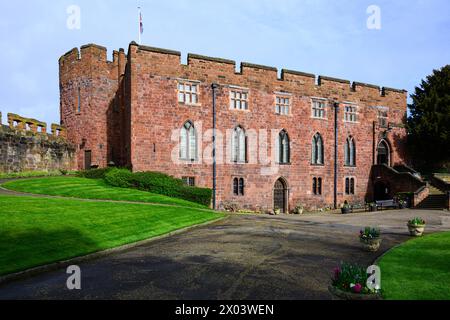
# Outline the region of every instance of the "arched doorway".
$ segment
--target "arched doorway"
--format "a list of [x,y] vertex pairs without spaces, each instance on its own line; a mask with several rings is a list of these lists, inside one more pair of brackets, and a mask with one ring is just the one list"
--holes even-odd
[[387,200],[391,199],[390,194],[390,189],[388,184],[384,182],[380,181],[379,181],[375,183],[374,188],[374,200],[377,201]]
[[378,143],[377,154],[377,164],[380,165],[385,165],[390,166],[390,149],[388,144],[385,140],[381,140],[379,144]]
[[280,209],[281,213],[287,213],[288,209],[288,190],[287,185],[284,179],[280,178],[275,182],[274,191],[274,210]]

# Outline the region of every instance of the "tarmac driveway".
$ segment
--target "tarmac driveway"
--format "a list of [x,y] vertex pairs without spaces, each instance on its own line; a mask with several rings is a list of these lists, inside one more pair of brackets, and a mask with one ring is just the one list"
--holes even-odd
[[[252,299],[256,300],[279,299],[331,299],[327,290],[332,270],[342,261],[346,261],[369,265],[382,253],[393,246],[409,239],[405,222],[415,216],[423,216],[428,222],[427,232],[450,230],[450,214],[440,211],[403,210],[345,215],[277,216],[249,216],[237,215],[221,221],[123,252],[80,264],[82,275],[81,290],[69,291],[66,287],[67,275],[64,270],[55,271],[0,286],[0,299],[214,299]],[[373,254],[362,251],[358,239],[359,229],[367,225],[382,227],[383,243],[380,253]]]

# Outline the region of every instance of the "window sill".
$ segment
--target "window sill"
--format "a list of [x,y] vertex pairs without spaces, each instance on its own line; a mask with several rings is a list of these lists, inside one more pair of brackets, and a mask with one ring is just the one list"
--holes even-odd
[[180,161],[184,164],[197,164],[200,162],[196,159],[179,159],[179,161]]
[[317,167],[325,167],[325,164],[317,164],[311,163],[310,166]]
[[290,162],[286,163],[277,163],[277,165],[284,166],[289,166],[293,164]]
[[292,116],[292,114],[288,113],[290,114],[283,114],[275,112],[274,114],[277,116],[293,117]]
[[355,165],[344,165],[344,168],[357,168],[357,166]]
[[178,102],[179,107],[180,106],[191,107],[200,107],[203,105],[200,103],[190,103]]
[[248,112],[249,114],[250,110],[248,109],[239,109],[229,108],[230,111],[241,112]]
[[315,120],[319,120],[328,121],[328,118],[324,117],[323,118],[319,117],[317,117],[311,116],[311,119]]

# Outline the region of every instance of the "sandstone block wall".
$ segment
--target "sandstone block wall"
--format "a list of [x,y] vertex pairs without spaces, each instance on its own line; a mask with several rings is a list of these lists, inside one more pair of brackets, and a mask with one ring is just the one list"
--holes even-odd
[[[0,125],[0,172],[7,173],[29,171],[39,171],[70,170],[74,169],[74,161],[75,149],[65,140],[65,130],[62,126],[56,125],[52,125],[52,130],[53,134],[47,133],[47,125],[37,120],[24,118],[14,114],[8,114],[8,120],[9,126]],[[0,114],[0,123],[1,121],[1,112]]]

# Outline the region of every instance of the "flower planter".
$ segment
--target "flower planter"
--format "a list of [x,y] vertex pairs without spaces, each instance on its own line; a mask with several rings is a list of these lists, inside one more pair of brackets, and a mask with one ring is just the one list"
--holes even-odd
[[416,225],[408,224],[408,228],[411,236],[419,237],[423,235],[426,225]]
[[329,292],[333,295],[333,300],[357,300],[361,301],[376,300],[383,300],[382,296],[379,294],[360,294],[344,291],[337,288],[331,285],[328,288]]
[[343,214],[349,214],[350,212],[350,208],[344,207],[346,208],[341,208],[342,215]]
[[376,238],[372,239],[368,239],[366,240],[360,239],[360,240],[363,245],[363,249],[366,251],[370,252],[374,252],[378,251],[381,245],[382,239],[383,238]]

